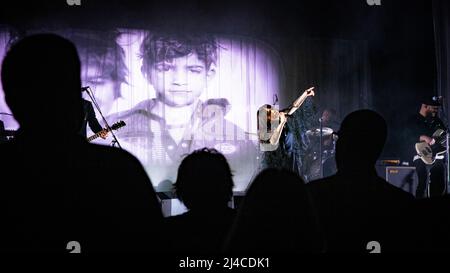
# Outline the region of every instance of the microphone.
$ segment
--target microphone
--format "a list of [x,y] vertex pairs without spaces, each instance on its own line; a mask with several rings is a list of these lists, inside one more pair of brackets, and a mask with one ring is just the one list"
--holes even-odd
[[441,101],[443,97],[441,96],[433,96],[432,99],[434,101],[440,102]]
[[274,101],[273,105],[276,105],[278,102],[278,98],[277,94],[274,94]]
[[89,86],[84,86],[86,87],[81,87],[81,92],[89,91],[90,86],[89,88]]

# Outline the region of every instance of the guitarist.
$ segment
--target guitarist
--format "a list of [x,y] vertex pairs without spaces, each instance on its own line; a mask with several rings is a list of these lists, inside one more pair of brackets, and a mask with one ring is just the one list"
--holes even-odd
[[409,119],[409,134],[414,143],[412,144],[411,149],[414,149],[415,156],[413,158],[413,164],[416,168],[418,176],[418,185],[416,191],[416,198],[424,198],[427,187],[427,179],[430,174],[430,195],[441,194],[445,191],[445,172],[444,155],[437,155],[434,163],[430,165],[424,163],[417,153],[413,145],[418,142],[425,142],[430,145],[432,149],[438,148],[437,145],[440,145],[433,136],[434,132],[439,129],[446,131],[446,127],[442,121],[438,116],[439,107],[441,106],[440,100],[435,97],[433,98],[423,98],[420,111]]
[[80,136],[86,137],[87,135],[86,129],[88,124],[92,131],[96,134],[100,132],[100,137],[104,139],[106,139],[108,132],[104,132],[96,117],[92,104],[89,100],[82,99],[83,109],[83,121],[82,126],[79,132]]
[[312,100],[307,99],[315,95],[313,87],[303,92],[303,93],[289,108],[279,111],[275,109],[270,105],[264,105],[258,109],[258,136],[260,144],[261,156],[260,166],[258,171],[268,168],[288,169],[301,176],[303,167],[303,160],[309,143],[305,134],[307,126],[315,116]]

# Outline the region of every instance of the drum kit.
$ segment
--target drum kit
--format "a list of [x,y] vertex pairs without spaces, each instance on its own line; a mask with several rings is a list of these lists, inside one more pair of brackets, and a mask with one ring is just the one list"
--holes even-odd
[[15,130],[4,130],[0,131],[0,143],[10,140],[12,140],[16,135],[17,131]]
[[308,138],[310,143],[305,162],[306,172],[306,177],[308,181],[310,181],[318,179],[332,175],[337,171],[336,167],[335,158],[335,145],[337,138],[335,134],[333,134],[333,129],[326,127],[319,128],[314,128],[306,131],[306,135]]

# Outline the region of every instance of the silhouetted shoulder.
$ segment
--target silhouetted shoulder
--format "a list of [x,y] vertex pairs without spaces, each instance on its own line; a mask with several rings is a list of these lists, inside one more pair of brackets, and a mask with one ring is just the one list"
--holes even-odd
[[[192,219],[198,218],[197,220],[201,219],[205,217],[205,214],[189,211],[182,214],[165,218],[165,222],[168,224],[176,226],[177,224],[182,223],[189,221]],[[212,220],[220,222],[222,221],[224,222],[228,222],[232,220],[235,216],[236,215],[236,211],[235,210],[230,208],[227,208],[220,211],[217,211],[211,212],[211,217],[209,217],[209,220]],[[205,221],[208,222],[208,219],[204,219],[201,221]]]
[[322,197],[325,195],[334,195],[349,194],[353,195],[368,194],[378,198],[385,202],[396,202],[411,201],[415,198],[412,195],[392,185],[383,179],[376,176],[361,178],[344,177],[338,175],[334,175],[329,177],[307,183],[307,187],[313,197],[318,198],[317,194]]
[[[125,197],[126,193],[130,194],[129,199],[132,203],[138,200],[147,200],[150,204],[142,204],[146,206],[151,205],[157,207],[157,201],[152,184],[147,174],[138,159],[125,150],[93,144],[85,144],[85,153],[81,156],[85,161],[84,172],[91,177],[96,177],[100,176],[109,189],[119,192]],[[142,197],[141,199],[133,198],[133,194],[137,197]]]
[[90,153],[85,156],[91,155],[92,156],[96,156],[100,157],[96,159],[92,158],[86,158],[86,162],[96,162],[104,166],[108,166],[117,165],[121,167],[143,168],[137,158],[130,153],[122,149],[106,146],[94,144],[86,144],[86,153]]
[[414,196],[411,194],[391,184],[385,180],[380,177],[377,177],[375,181],[379,186],[381,192],[389,193],[392,197],[400,201],[410,201],[414,200]]
[[228,208],[223,208],[225,209],[212,211],[200,212],[192,210],[180,215],[169,217],[165,219],[165,228],[168,235],[167,241],[171,246],[172,251],[181,253],[214,254],[218,253],[223,245],[223,241],[229,230],[236,214],[235,210]]
[[335,180],[335,175],[327,177],[321,179],[310,181],[310,182],[306,184],[308,188],[315,188],[319,187],[324,183],[329,183]]
[[335,184],[337,179],[336,175],[335,175],[328,177],[312,181],[306,184],[306,186],[309,192],[314,195],[314,194],[322,192],[330,188],[335,187]]

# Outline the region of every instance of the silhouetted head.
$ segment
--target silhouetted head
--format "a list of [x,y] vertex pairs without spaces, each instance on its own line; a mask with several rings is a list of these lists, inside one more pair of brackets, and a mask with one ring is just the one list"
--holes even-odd
[[321,244],[320,240],[317,236],[317,224],[313,214],[311,202],[305,185],[302,179],[297,175],[289,171],[274,169],[266,169],[259,174],[251,184],[241,205],[238,212],[237,218],[230,237],[229,248],[230,252],[266,253],[275,252],[310,251],[314,250],[313,244]]
[[[307,197],[305,184],[299,176],[287,170],[271,169],[266,169],[259,173],[250,186],[246,194],[245,203],[248,206],[253,206],[261,208],[264,208],[266,214],[267,210],[280,209],[286,205],[279,206],[282,204],[278,201],[284,200],[288,203],[289,196],[294,198],[293,203],[304,201],[306,202]],[[283,213],[278,211],[275,213]]]
[[48,125],[50,121],[52,130],[68,133],[75,133],[80,129],[82,117],[80,70],[80,63],[76,48],[71,42],[59,36],[51,34],[39,34],[23,38],[13,45],[7,53],[3,61],[1,76],[6,101],[22,129],[38,134],[49,129]]
[[385,143],[387,135],[387,126],[386,122],[382,116],[375,112],[370,110],[358,110],[347,115],[342,123],[338,133],[338,139],[336,145],[336,160],[338,171],[366,171],[372,168],[381,153]]
[[197,150],[185,157],[179,167],[175,188],[178,196],[188,209],[201,210],[206,210],[221,207],[226,207],[232,196],[232,189],[234,185],[231,172],[230,167],[225,157],[215,149],[210,149],[205,148]]

